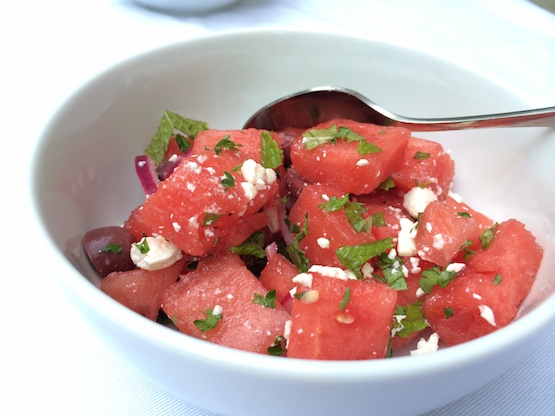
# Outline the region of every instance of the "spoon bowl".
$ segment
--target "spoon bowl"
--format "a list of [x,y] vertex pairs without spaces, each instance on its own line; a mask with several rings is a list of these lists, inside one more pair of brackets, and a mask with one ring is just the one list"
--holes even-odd
[[472,116],[448,118],[432,118],[426,119],[405,117],[391,112],[381,107],[360,93],[347,88],[325,86],[313,88],[286,96],[270,103],[258,111],[245,123],[244,128],[255,128],[275,131],[279,131],[287,128],[309,128],[323,122],[338,118],[342,118],[381,125],[404,127],[414,131],[440,131],[492,127],[555,127],[555,107],[551,107],[513,112]]

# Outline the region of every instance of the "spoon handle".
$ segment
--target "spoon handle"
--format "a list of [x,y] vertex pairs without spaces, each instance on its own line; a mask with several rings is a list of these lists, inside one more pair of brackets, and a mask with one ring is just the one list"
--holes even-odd
[[555,107],[547,107],[547,108],[495,114],[449,118],[427,119],[415,118],[411,118],[400,116],[394,116],[394,120],[387,125],[405,127],[413,131],[436,131],[457,130],[490,127],[555,127]]

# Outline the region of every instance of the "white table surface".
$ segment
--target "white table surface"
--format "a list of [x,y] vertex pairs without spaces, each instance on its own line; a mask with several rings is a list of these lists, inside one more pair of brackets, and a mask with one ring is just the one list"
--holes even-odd
[[[33,262],[33,232],[25,226],[29,208],[24,170],[33,145],[48,118],[71,92],[91,77],[116,62],[158,46],[222,30],[253,26],[296,27],[327,29],[366,34],[435,49],[446,55],[471,62],[497,74],[528,92],[546,106],[555,106],[555,14],[524,0],[341,0],[244,0],[235,7],[205,16],[170,16],[143,9],[128,0],[17,0],[3,3],[0,9],[0,95],[2,139],[3,208],[1,261],[3,265],[0,290],[0,415],[182,415],[215,416],[165,392],[131,368],[96,336],[63,296],[54,279]],[[484,388],[447,407],[433,411],[427,415],[555,415],[555,324],[539,341],[537,350],[507,373]],[[555,9],[555,0],[544,1],[548,8]]]

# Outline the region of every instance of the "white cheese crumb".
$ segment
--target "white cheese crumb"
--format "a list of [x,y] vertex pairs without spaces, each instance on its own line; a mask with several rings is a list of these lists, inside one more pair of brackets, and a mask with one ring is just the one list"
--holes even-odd
[[313,277],[311,274],[307,273],[300,273],[293,277],[292,280],[294,283],[298,283],[304,286],[311,288],[312,286]]
[[183,257],[182,251],[173,244],[160,236],[154,237],[148,236],[150,237],[144,237],[139,244],[145,243],[145,239],[149,249],[146,253],[141,253],[137,243],[131,246],[130,255],[131,259],[136,266],[142,269],[151,271],[163,269],[172,265]]
[[373,274],[374,270],[374,267],[368,262],[367,262],[362,266],[361,271],[364,278],[371,278]]
[[404,195],[403,206],[407,211],[413,218],[417,218],[419,213],[424,212],[425,208],[429,203],[437,200],[437,195],[429,188],[414,187]]
[[450,191],[448,192],[448,196],[449,196],[455,200],[456,202],[461,203],[462,203],[463,199],[460,195],[454,192]]
[[483,298],[478,294],[476,293],[473,293],[472,297],[475,299],[480,300]]
[[198,162],[201,164],[202,164],[208,159],[207,155],[199,155],[197,158]]
[[317,244],[323,249],[329,249],[330,247],[330,240],[326,238],[322,237],[321,237],[317,239]]
[[241,172],[245,181],[241,183],[241,184],[246,196],[250,201],[256,197],[258,191],[266,189],[277,180],[277,176],[274,170],[264,167],[252,159],[248,159],[241,165]]
[[414,222],[407,218],[400,218],[399,224],[401,228],[398,234],[397,243],[397,251],[400,257],[405,257],[414,256],[417,252],[415,240],[417,224],[418,223]]
[[178,222],[172,222],[172,225],[175,231],[178,232],[180,231],[182,227],[181,226]]
[[416,291],[416,297],[419,298],[420,298],[426,295],[426,294],[422,288],[420,286]]
[[433,247],[439,250],[440,250],[444,247],[446,242],[442,234],[440,233],[439,233],[433,236]]
[[435,332],[430,335],[428,340],[422,338],[418,341],[416,350],[411,350],[409,355],[419,355],[437,351],[439,348],[439,335]]
[[446,267],[446,271],[451,272],[459,273],[467,266],[463,263],[451,263]]
[[222,306],[218,305],[215,305],[212,312],[213,315],[221,315],[223,310]]
[[291,332],[292,320],[286,320],[284,326],[284,332],[283,337],[287,340],[289,340]]
[[479,305],[478,307],[480,312],[480,316],[484,319],[491,325],[495,327],[496,323],[494,314],[492,310],[489,306],[485,305]]
[[338,267],[325,266],[319,265],[312,265],[308,271],[311,272],[318,273],[326,277],[334,278],[346,281],[349,280],[356,280],[357,278],[353,272],[349,270],[344,270]]
[[421,272],[421,267],[420,269],[419,264],[420,258],[416,257],[410,257],[409,260],[410,263],[412,268],[411,268],[410,272],[413,274],[417,274]]
[[196,185],[193,184],[189,182],[187,182],[186,185],[186,187],[189,191],[194,192],[196,188]]
[[362,167],[363,166],[367,166],[371,163],[366,159],[361,159],[356,162],[356,166]]

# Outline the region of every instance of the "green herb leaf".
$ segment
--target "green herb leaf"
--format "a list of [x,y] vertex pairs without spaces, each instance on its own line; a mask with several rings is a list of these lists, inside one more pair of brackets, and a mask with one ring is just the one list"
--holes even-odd
[[203,219],[202,224],[202,226],[210,226],[217,222],[221,216],[221,214],[212,213],[206,212]]
[[367,232],[369,223],[367,219],[363,218],[363,215],[366,211],[364,204],[358,202],[354,202],[349,201],[345,205],[344,209],[348,220],[351,225],[356,233]]
[[146,237],[144,237],[137,243],[135,243],[135,246],[140,250],[138,251],[142,254],[145,254],[149,252],[150,249],[148,244],[147,241]]
[[175,113],[166,110],[163,114],[157,131],[145,151],[146,154],[151,157],[156,164],[160,164],[162,162],[166,152],[171,138],[176,130],[184,134],[190,139],[193,140],[200,131],[209,129],[207,123],[201,121],[185,118]]
[[368,261],[384,252],[388,249],[393,248],[394,245],[390,236],[388,238],[355,246],[343,246],[336,250],[336,254],[342,265],[354,272],[358,279],[362,279],[362,274],[360,268]]
[[224,172],[224,174],[225,178],[220,182],[221,184],[224,188],[224,192],[228,191],[227,190],[227,188],[232,187],[235,185],[235,178],[228,172]]
[[183,136],[184,135],[178,133],[175,136],[178,147],[181,152],[184,152],[192,146],[192,140],[187,139],[187,137]]
[[275,169],[282,165],[283,165],[283,150],[279,146],[277,142],[273,139],[269,132],[264,131],[261,135],[261,164],[264,168]]
[[395,335],[404,338],[409,337],[411,333],[420,331],[428,327],[428,325],[422,313],[422,301],[419,300],[403,307],[398,305],[394,314],[397,316],[401,315],[405,317],[400,322],[396,319],[393,320],[393,330],[402,327],[400,331],[395,331]]
[[492,227],[486,229],[480,234],[479,239],[480,242],[483,250],[487,249],[491,244],[493,242],[495,231],[498,225],[497,221]]
[[417,151],[413,156],[414,159],[424,160],[430,158],[430,153],[428,153]]
[[218,156],[220,154],[225,150],[239,151],[238,147],[242,147],[242,144],[237,144],[234,142],[230,140],[230,134],[228,134],[223,138],[215,145],[213,149]]
[[326,212],[332,212],[340,210],[348,201],[349,203],[349,195],[348,193],[343,196],[344,197],[339,198],[335,196],[330,197],[328,201],[324,203],[319,204],[318,207],[319,208]]
[[381,183],[378,187],[378,189],[384,190],[388,190],[394,188],[395,188],[395,184],[392,178],[393,177],[389,177]]
[[123,251],[123,247],[121,245],[117,244],[107,244],[101,251],[101,252],[106,253],[111,253],[115,254],[119,253]]
[[456,272],[443,269],[443,270],[437,265],[422,272],[421,276],[422,276],[419,280],[419,284],[422,289],[426,294],[430,294],[432,290],[433,286],[438,285],[443,288],[447,286],[456,275]]
[[282,335],[278,335],[275,339],[272,345],[267,350],[269,355],[278,356],[285,354],[286,350],[284,346],[283,346],[285,339]]
[[357,149],[358,153],[362,156],[370,154],[378,153],[382,151],[382,149],[374,144],[370,142],[364,140],[359,142],[359,145]]
[[305,142],[305,146],[308,150],[312,150],[315,148],[327,143],[331,143],[333,144],[337,143],[337,138],[336,136],[338,132],[336,125],[332,125],[326,129],[312,129],[303,133],[303,137],[307,140]]
[[447,319],[453,316],[454,314],[454,309],[452,308],[444,308],[444,315],[446,319]]
[[471,214],[467,213],[469,212],[464,211],[462,212],[457,212],[457,215],[461,217],[463,217],[472,218]]
[[229,250],[235,254],[241,256],[253,256],[257,258],[265,258],[264,243],[264,233],[260,231],[254,233],[246,240],[241,244],[237,246],[230,247]]
[[308,234],[308,225],[309,221],[307,212],[305,215],[305,220],[302,229],[296,234],[292,243],[286,247],[286,251],[290,259],[300,272],[308,272],[308,259],[300,247],[300,243],[304,237]]
[[371,220],[370,219],[371,226],[376,227],[382,227],[387,226],[387,224],[385,220],[384,215],[382,212],[375,212],[377,213],[372,214],[370,218]]
[[194,320],[194,324],[196,325],[198,329],[204,332],[215,328],[217,324],[222,318],[222,314],[216,314],[218,315],[213,314],[213,309],[209,309],[205,311],[206,318],[203,320]]
[[502,282],[502,278],[500,274],[496,274],[493,281],[494,285],[497,285]]
[[350,295],[351,293],[350,288],[348,285],[345,289],[343,296],[341,302],[340,300],[339,308],[341,311],[345,309],[350,300]]
[[258,293],[254,293],[254,296],[252,300],[253,303],[258,304],[271,309],[275,309],[276,307],[275,303],[276,295],[276,291],[277,290],[273,289],[269,291],[264,296]]
[[397,256],[391,259],[388,254],[384,252],[378,256],[378,266],[382,271],[384,275],[385,281],[392,289],[399,290],[407,290],[408,288],[404,274],[402,268],[404,262],[401,257]]

